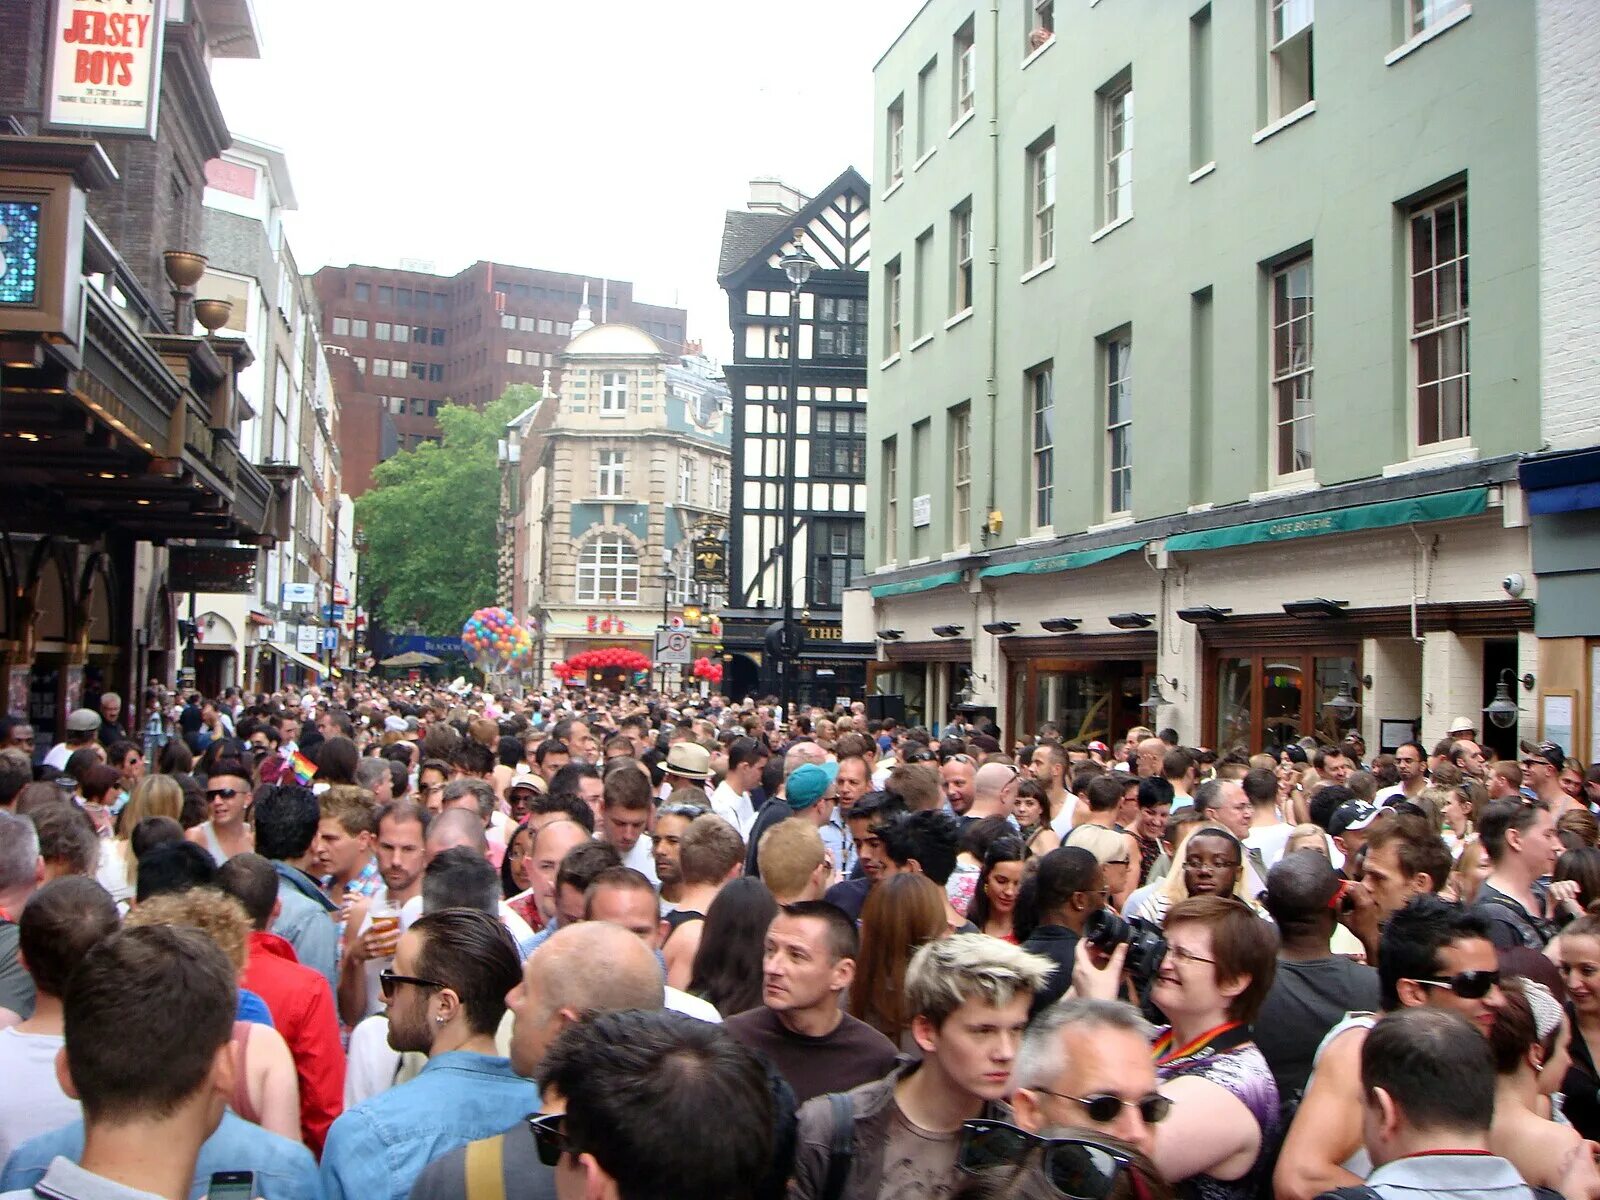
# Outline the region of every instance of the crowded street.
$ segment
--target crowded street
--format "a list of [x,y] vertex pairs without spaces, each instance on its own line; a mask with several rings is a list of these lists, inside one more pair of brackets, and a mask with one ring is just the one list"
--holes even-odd
[[0,6],[0,1198],[8,1200],[1600,1200],[1600,813],[1600,330],[1589,299],[1600,258],[1600,30],[1586,0],[995,0],[696,0],[686,8],[355,0],[9,0]]

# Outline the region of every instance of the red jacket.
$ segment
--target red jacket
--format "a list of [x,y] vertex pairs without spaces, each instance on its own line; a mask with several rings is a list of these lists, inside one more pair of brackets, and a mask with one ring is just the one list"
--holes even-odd
[[248,963],[240,985],[262,996],[271,1014],[275,1028],[285,1039],[295,1062],[299,1086],[302,1132],[305,1143],[319,1158],[329,1126],[342,1112],[346,1063],[331,991],[325,978],[316,970],[300,964],[290,943],[276,934],[258,931],[251,934]]

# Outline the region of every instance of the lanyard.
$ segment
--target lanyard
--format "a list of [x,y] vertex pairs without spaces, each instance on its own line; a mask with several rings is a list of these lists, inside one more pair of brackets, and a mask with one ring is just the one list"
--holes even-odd
[[1153,1049],[1157,1066],[1164,1066],[1180,1059],[1187,1058],[1228,1033],[1243,1026],[1243,1021],[1230,1021],[1207,1031],[1183,1046],[1174,1048],[1174,1032],[1170,1029],[1155,1042]]

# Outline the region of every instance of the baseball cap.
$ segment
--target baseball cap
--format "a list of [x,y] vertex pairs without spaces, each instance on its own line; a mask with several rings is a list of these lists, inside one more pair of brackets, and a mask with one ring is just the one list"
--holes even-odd
[[396,716],[387,716],[384,721],[384,732],[404,732],[406,728],[406,724],[403,718]]
[[1447,729],[1447,733],[1452,736],[1460,733],[1475,732],[1478,724],[1471,718],[1466,716],[1457,716],[1452,719]]
[[837,762],[828,762],[823,764],[803,764],[790,773],[785,784],[785,798],[791,810],[800,811],[817,804],[833,784],[838,770]]
[[102,719],[98,713],[93,710],[85,708],[79,708],[71,712],[66,719],[66,729],[70,732],[92,732],[98,730],[102,724]]
[[1351,831],[1361,831],[1369,827],[1378,816],[1381,810],[1376,806],[1358,800],[1347,802],[1335,811],[1329,820],[1328,831],[1330,835],[1337,837]]
[[1520,743],[1520,749],[1524,754],[1533,755],[1547,759],[1556,770],[1561,770],[1565,761],[1565,755],[1561,746],[1553,741],[1545,741],[1534,743],[1523,739]]
[[1088,742],[1086,749],[1091,752],[1110,753],[1109,747],[1105,742],[1098,740]]

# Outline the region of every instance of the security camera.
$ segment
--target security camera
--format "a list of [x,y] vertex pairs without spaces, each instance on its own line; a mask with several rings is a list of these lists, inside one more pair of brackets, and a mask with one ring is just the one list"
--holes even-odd
[[1512,598],[1520,598],[1524,593],[1526,585],[1525,577],[1521,573],[1513,572],[1505,577],[1501,583],[1502,589]]

